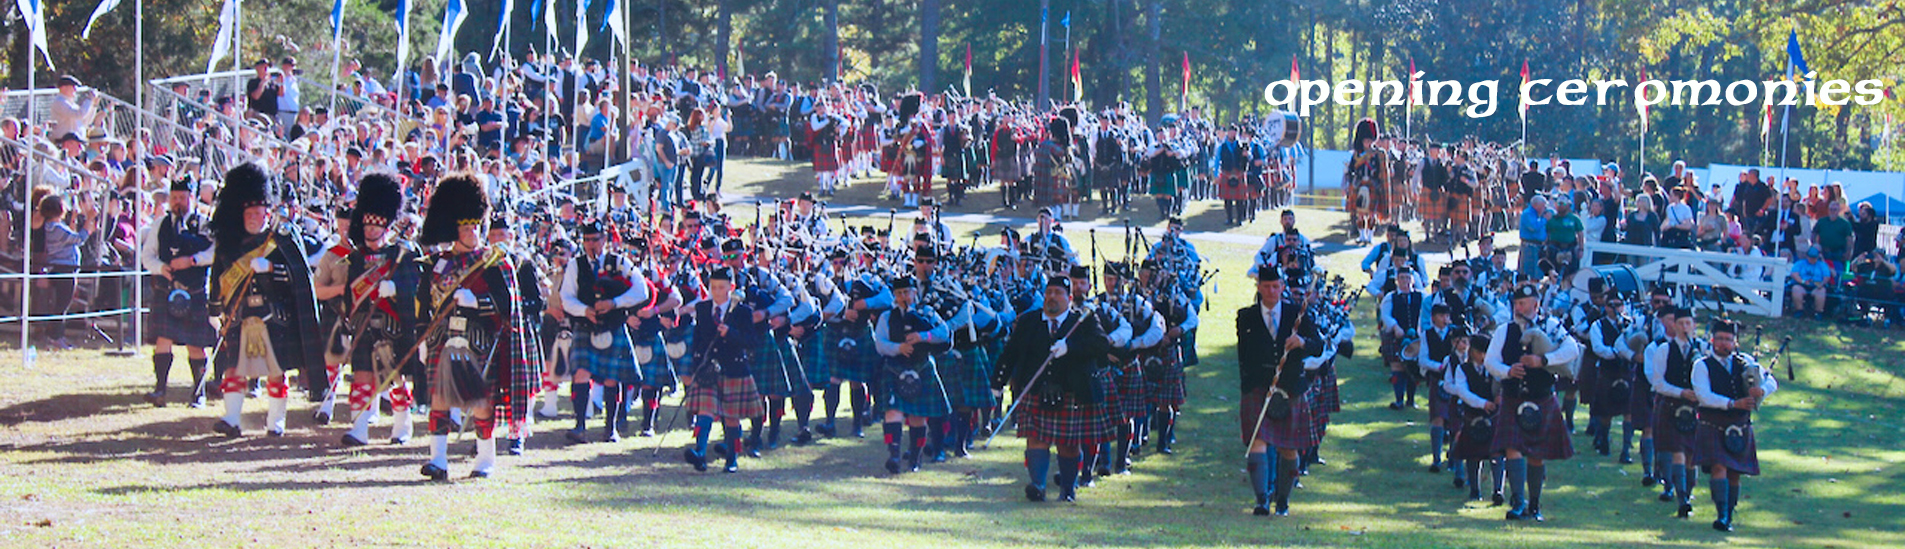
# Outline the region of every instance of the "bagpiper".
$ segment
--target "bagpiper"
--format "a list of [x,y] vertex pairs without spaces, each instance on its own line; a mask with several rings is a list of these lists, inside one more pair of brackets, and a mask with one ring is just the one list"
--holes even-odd
[[226,412],[213,429],[229,438],[241,435],[240,420],[248,380],[264,378],[269,410],[265,427],[269,436],[283,436],[288,395],[287,372],[299,371],[314,399],[322,389],[323,356],[314,294],[305,252],[293,225],[276,221],[276,191],[263,167],[247,162],[228,171],[210,222],[215,243],[210,296],[214,298],[211,309],[221,315],[220,342],[213,361],[223,378],[221,383]]
[[[631,310],[651,306],[651,293],[647,280],[624,254],[609,251],[606,231],[600,221],[590,221],[581,225],[582,253],[573,259],[564,273],[558,290],[563,312],[569,319],[579,340],[571,348],[571,405],[576,410],[586,410],[592,383],[602,384],[604,399],[604,442],[618,442],[621,437],[620,428],[626,421],[630,388],[641,386],[642,375],[628,327]],[[586,415],[577,412],[575,426],[565,435],[572,443],[586,443]]]
[[207,349],[217,345],[219,333],[212,325],[207,289],[208,267],[214,263],[213,241],[207,233],[209,221],[196,207],[197,190],[192,178],[182,177],[170,182],[166,214],[154,222],[142,237],[140,260],[145,269],[159,275],[152,278],[156,294],[164,297],[163,311],[149,316],[156,339],[152,359],[155,378],[155,390],[144,397],[153,406],[165,405],[169,373],[174,361],[173,347],[177,344],[186,348],[193,387],[190,405],[195,408],[205,406],[207,378]]
[[[1312,446],[1310,403],[1304,397],[1309,381],[1306,371],[1321,367],[1321,362],[1308,360],[1321,354],[1325,343],[1313,318],[1307,312],[1306,296],[1300,290],[1287,294],[1282,269],[1259,269],[1255,304],[1236,312],[1237,354],[1242,397],[1239,413],[1242,440],[1247,447],[1246,460],[1256,498],[1255,515],[1268,516],[1274,511],[1277,516],[1288,516],[1290,493],[1297,479],[1300,455]],[[1272,461],[1270,449],[1274,447],[1276,458]]]
[[1667,339],[1647,348],[1644,364],[1646,374],[1654,391],[1654,447],[1658,456],[1665,456],[1668,463],[1665,472],[1657,471],[1667,482],[1659,501],[1679,501],[1677,518],[1690,518],[1692,511],[1691,487],[1695,485],[1698,469],[1690,466],[1689,458],[1698,426],[1698,398],[1692,386],[1693,368],[1699,357],[1691,338],[1695,321],[1690,312],[1671,306],[1659,315],[1667,331]]
[[352,416],[352,428],[340,438],[345,448],[368,445],[370,423],[374,420],[380,395],[389,394],[393,414],[391,436],[392,444],[402,444],[410,439],[413,427],[410,414],[414,401],[404,378],[419,377],[414,355],[398,355],[414,347],[415,293],[420,277],[417,262],[421,255],[415,245],[398,239],[391,226],[404,210],[405,196],[394,173],[372,172],[360,179],[356,203],[352,210],[347,234],[346,285],[342,294],[347,301],[338,330],[343,333],[351,367],[351,381],[348,403]]
[[1719,531],[1733,531],[1743,475],[1759,476],[1760,470],[1751,414],[1778,388],[1776,377],[1765,372],[1751,355],[1738,352],[1738,324],[1721,319],[1712,326],[1710,338],[1713,352],[1694,364],[1691,381],[1701,406],[1698,413],[1700,422],[1693,444],[1693,463],[1709,469],[1709,487],[1717,515],[1711,527]]
[[1556,320],[1542,313],[1539,290],[1531,283],[1517,288],[1511,300],[1515,319],[1499,326],[1491,336],[1484,366],[1502,387],[1495,401],[1505,417],[1495,425],[1491,447],[1492,453],[1502,453],[1512,498],[1505,519],[1545,521],[1540,503],[1546,476],[1546,461],[1569,459],[1574,453],[1571,440],[1568,436],[1556,393],[1557,380],[1580,353],[1579,343],[1564,333]]
[[485,244],[491,203],[478,174],[450,173],[438,181],[418,236],[420,246],[441,248],[424,260],[417,298],[418,324],[428,323],[418,332],[431,393],[431,407],[428,424],[431,435],[431,459],[420,469],[423,476],[439,481],[448,479],[448,443],[453,424],[450,410],[462,410],[473,426],[477,439],[472,478],[488,477],[493,472],[496,446],[493,437],[499,412],[507,422],[526,421],[530,402],[540,384],[540,365],[530,362],[527,315],[521,303],[515,267],[505,249]]
[[695,304],[693,318],[694,363],[687,372],[683,411],[694,416],[695,444],[684,452],[684,459],[698,471],[707,471],[710,433],[715,419],[720,418],[724,428],[724,472],[737,473],[742,418],[758,418],[765,410],[753,376],[749,372],[751,356],[759,347],[753,310],[734,295],[735,274],[732,268],[717,267],[708,275],[707,296]]
[[[950,412],[946,393],[938,375],[934,356],[949,348],[950,340],[947,326],[937,313],[917,302],[919,282],[911,276],[901,276],[893,280],[894,307],[877,318],[873,333],[875,346],[885,359],[878,384],[881,389],[878,401],[883,415],[884,441],[889,453],[884,467],[891,474],[901,473],[902,437],[911,438],[904,452],[907,471],[918,471],[928,443],[928,418],[941,418]],[[925,257],[931,257],[929,247]]]

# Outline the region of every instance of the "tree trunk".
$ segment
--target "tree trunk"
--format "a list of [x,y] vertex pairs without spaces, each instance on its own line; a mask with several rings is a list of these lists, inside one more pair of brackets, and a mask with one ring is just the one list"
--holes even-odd
[[920,38],[918,52],[919,85],[922,91],[930,94],[937,90],[937,73],[939,58],[939,26],[941,15],[941,0],[922,0],[919,5],[920,9]]
[[838,12],[839,0],[826,0],[824,20],[825,30],[822,43],[823,51],[821,55],[825,72],[819,80],[825,82],[833,82],[839,77],[841,64],[840,53],[840,32]]
[[1163,77],[1162,62],[1160,57],[1161,21],[1163,5],[1162,0],[1150,0],[1147,9],[1147,27],[1148,39],[1146,43],[1146,62],[1150,75],[1146,87],[1146,118],[1153,126],[1160,120],[1163,113],[1162,82]]
[[717,74],[726,77],[734,77],[730,73],[730,61],[732,29],[732,0],[718,0],[717,5],[718,14],[716,54],[716,62]]
[[[663,56],[668,62],[672,64],[674,60],[670,49],[667,29],[666,6],[668,0],[658,0],[657,15],[657,30],[658,38]],[[553,9],[552,5],[549,9]]]

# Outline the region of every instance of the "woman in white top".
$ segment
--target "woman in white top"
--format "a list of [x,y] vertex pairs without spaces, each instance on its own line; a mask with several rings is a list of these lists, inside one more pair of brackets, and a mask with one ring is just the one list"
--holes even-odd
[[705,123],[709,136],[713,141],[713,147],[712,174],[708,176],[712,181],[712,191],[714,195],[719,196],[725,172],[725,158],[728,147],[728,141],[727,137],[733,126],[727,109],[716,103],[709,103]]

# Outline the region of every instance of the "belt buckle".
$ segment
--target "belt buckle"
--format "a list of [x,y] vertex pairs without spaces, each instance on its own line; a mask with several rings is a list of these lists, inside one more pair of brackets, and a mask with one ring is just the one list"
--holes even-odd
[[467,321],[466,317],[456,316],[449,319],[449,329],[454,332],[461,332],[467,330]]
[[264,306],[264,300],[262,295],[253,294],[247,297],[246,304],[249,307],[260,307]]

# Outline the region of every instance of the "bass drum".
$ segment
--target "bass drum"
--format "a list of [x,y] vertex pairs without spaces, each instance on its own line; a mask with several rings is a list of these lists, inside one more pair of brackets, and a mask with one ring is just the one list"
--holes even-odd
[[1281,148],[1295,146],[1301,137],[1301,119],[1296,113],[1288,111],[1273,111],[1265,115],[1259,129],[1261,136],[1267,139],[1276,139],[1276,147]]
[[1591,279],[1602,279],[1605,290],[1617,292],[1629,299],[1644,295],[1640,277],[1635,269],[1625,264],[1596,266],[1578,271],[1572,282],[1572,287],[1583,292],[1580,296],[1584,296]]

